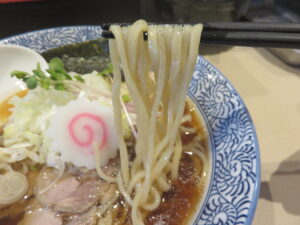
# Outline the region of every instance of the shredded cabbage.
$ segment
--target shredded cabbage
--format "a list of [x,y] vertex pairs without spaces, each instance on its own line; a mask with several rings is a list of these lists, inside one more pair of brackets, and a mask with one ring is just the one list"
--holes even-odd
[[[12,109],[12,114],[9,119],[9,122],[4,126],[3,142],[4,146],[10,150],[4,152],[4,148],[0,149],[0,158],[3,152],[6,156],[4,158],[10,158],[9,161],[18,161],[29,157],[33,162],[44,163],[46,158],[48,143],[44,141],[45,139],[44,132],[49,126],[49,121],[54,112],[56,107],[64,105],[76,97],[72,93],[53,90],[45,90],[41,88],[37,88],[37,89],[30,91],[25,98],[13,97],[10,103],[15,106]],[[10,157],[6,157],[8,153]],[[18,152],[18,154],[14,153]]]
[[[103,103],[112,105],[111,100],[111,84],[110,80],[98,75],[95,71],[94,73],[83,75],[85,82],[83,83],[76,81],[68,81],[67,85],[68,89],[66,91],[50,90],[46,90],[39,87],[33,90],[30,90],[26,97],[20,98],[16,96],[11,99],[10,104],[15,105],[12,109],[12,114],[9,119],[8,123],[4,126],[3,141],[4,147],[0,147],[0,161],[11,162],[19,161],[28,158],[34,162],[39,163],[45,163],[48,154],[48,150],[51,142],[45,135],[45,131],[49,128],[51,119],[55,112],[57,107],[66,105],[69,102],[83,95],[93,100],[98,100]],[[124,135],[128,136],[131,134],[127,120],[124,114],[123,118],[124,124]],[[123,94],[128,94],[127,90],[123,89]],[[133,112],[131,114],[134,119]]]

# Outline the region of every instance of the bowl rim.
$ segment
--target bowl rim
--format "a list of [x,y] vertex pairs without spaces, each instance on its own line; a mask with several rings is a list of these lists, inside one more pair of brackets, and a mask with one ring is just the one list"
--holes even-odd
[[[253,198],[252,199],[251,207],[249,209],[249,213],[246,221],[244,225],[251,225],[253,221],[254,217],[257,207],[260,193],[261,175],[261,160],[259,143],[257,133],[254,124],[253,120],[247,107],[244,101],[236,89],[225,75],[211,63],[205,58],[202,56],[200,56],[203,60],[212,66],[212,68],[220,74],[230,86],[240,100],[246,113],[252,128],[253,135],[255,142],[255,150],[257,158],[256,168],[257,178],[255,181],[254,194]],[[211,180],[209,185],[213,185],[212,184]],[[209,196],[207,195],[204,197],[207,198]],[[213,168],[212,167],[212,172],[214,172]],[[210,177],[212,178],[213,173]],[[204,122],[207,124],[207,121]],[[204,202],[206,202],[206,198],[205,200]]]

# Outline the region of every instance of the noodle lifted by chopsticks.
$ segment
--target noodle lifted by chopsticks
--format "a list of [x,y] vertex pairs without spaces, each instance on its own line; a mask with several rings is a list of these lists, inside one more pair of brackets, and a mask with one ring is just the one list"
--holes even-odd
[[[131,218],[134,225],[143,224],[143,212],[151,211],[158,207],[161,201],[161,195],[171,187],[169,179],[173,180],[177,178],[182,149],[179,127],[183,116],[187,90],[193,73],[198,53],[202,25],[189,26],[149,25],[144,20],[139,20],[130,27],[121,27],[113,24],[110,28],[116,39],[109,40],[110,54],[114,70],[113,86],[112,91],[115,122],[119,142],[121,166],[117,181],[120,191],[131,208]],[[121,80],[121,69],[124,73],[125,81],[134,105],[137,117],[136,121],[137,137],[135,148],[135,160],[130,164],[126,144],[123,138],[122,115],[122,109],[120,96]],[[142,32],[148,32],[148,41],[144,41]]]

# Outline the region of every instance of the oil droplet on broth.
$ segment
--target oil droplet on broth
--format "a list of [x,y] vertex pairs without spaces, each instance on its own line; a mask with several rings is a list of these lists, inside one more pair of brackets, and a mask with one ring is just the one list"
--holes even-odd
[[14,106],[10,104],[9,105],[9,100],[10,101],[12,97],[17,96],[22,98],[23,97],[27,95],[28,91],[29,90],[24,90],[20,91],[7,98],[7,99],[0,103],[0,126],[1,126],[7,122],[10,115],[11,115],[11,111],[9,110]]

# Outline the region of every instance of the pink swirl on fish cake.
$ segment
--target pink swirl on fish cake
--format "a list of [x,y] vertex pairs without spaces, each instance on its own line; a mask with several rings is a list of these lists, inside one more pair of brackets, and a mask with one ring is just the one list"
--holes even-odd
[[[77,115],[70,121],[70,122],[68,126],[69,133],[72,139],[78,146],[82,147],[82,148],[91,146],[93,144],[95,137],[95,133],[93,129],[90,125],[87,124],[82,126],[82,129],[86,131],[87,132],[87,136],[86,140],[80,140],[78,136],[76,135],[75,128],[76,124],[82,119],[89,119],[94,121],[100,125],[103,132],[102,138],[101,139],[101,143],[99,148],[100,150],[104,148],[107,143],[108,133],[105,122],[104,122],[102,118],[93,114],[89,113],[82,113]],[[88,154],[92,154],[95,152],[93,151],[89,151]]]

